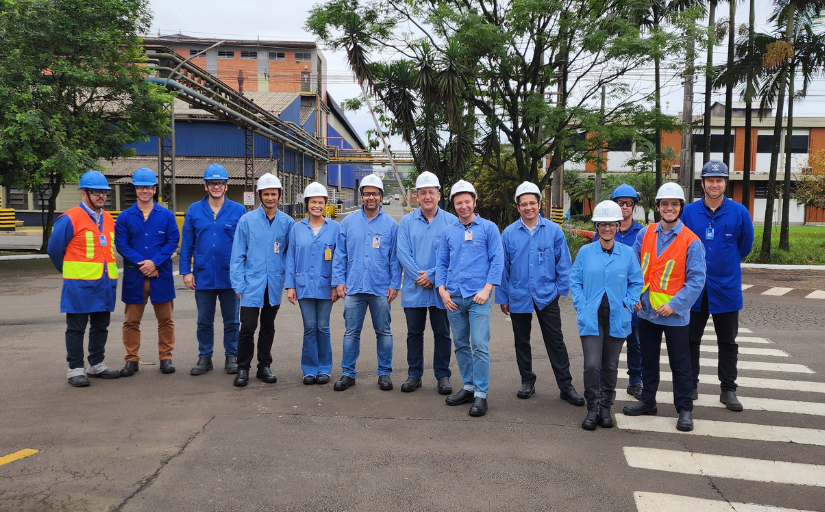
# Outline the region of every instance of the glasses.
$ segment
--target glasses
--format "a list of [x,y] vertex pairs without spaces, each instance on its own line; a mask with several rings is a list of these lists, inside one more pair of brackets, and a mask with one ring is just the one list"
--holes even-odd
[[135,189],[138,190],[152,190],[156,187],[154,186],[135,186]]
[[671,207],[675,208],[679,208],[681,206],[681,202],[679,201],[673,201],[669,202],[664,200],[660,200],[658,204],[659,207],[666,208]]
[[597,222],[596,225],[597,229],[602,230],[616,230],[620,224],[616,222]]
[[110,192],[106,190],[87,190],[87,194],[88,193],[92,196],[96,197],[103,196],[107,196]]
[[226,182],[207,182],[207,186],[211,188],[221,188],[225,186],[226,184]]
[[362,192],[362,197],[380,197],[381,193],[379,192]]
[[634,202],[631,200],[618,200],[617,203],[620,207],[627,206],[634,206]]
[[534,207],[538,205],[539,204],[537,201],[534,201],[530,202],[523,202],[518,204],[518,206],[522,208],[527,207]]

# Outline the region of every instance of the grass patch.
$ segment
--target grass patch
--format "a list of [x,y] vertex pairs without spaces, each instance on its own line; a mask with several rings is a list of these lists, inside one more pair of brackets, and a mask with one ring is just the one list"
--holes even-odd
[[749,263],[763,263],[793,265],[825,265],[825,227],[819,226],[790,226],[790,251],[783,251],[778,248],[780,235],[780,230],[778,226],[772,230],[771,245],[771,256],[769,261],[759,261],[759,253],[761,248],[764,226],[755,226],[754,242],[752,251],[745,261]]

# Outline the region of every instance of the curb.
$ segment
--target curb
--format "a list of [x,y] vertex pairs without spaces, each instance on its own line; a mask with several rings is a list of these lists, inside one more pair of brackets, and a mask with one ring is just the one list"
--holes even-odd
[[763,269],[782,270],[814,270],[825,271],[825,265],[783,265],[761,264],[742,263],[741,268]]

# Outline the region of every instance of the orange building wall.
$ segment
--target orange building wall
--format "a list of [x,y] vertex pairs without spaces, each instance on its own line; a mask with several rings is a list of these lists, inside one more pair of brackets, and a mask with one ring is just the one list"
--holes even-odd
[[809,149],[812,154],[813,153],[825,149],[825,128],[810,128]]
[[[270,91],[277,92],[301,92],[301,72],[313,72],[312,61],[295,62],[294,52],[285,52],[285,60],[281,61],[269,60],[269,67],[270,78],[269,79]],[[303,69],[306,65],[307,69]]]

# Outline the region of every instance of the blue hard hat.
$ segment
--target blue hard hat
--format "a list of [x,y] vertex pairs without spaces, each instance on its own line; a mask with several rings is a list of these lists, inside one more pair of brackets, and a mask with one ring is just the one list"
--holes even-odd
[[83,174],[79,182],[78,188],[82,189],[105,190],[111,190],[111,188],[108,184],[107,180],[103,174],[97,171],[91,170]]
[[158,184],[158,181],[154,171],[148,168],[138,168],[133,174],[131,182],[133,186],[153,186]]
[[623,183],[615,188],[610,199],[614,201],[620,197],[627,197],[632,198],[638,203],[641,199],[641,195],[631,186]]
[[225,168],[219,164],[214,163],[205,168],[204,174],[204,180],[225,180],[225,181],[229,179],[228,174]]
[[719,160],[711,160],[702,166],[701,174],[701,178],[710,177],[722,177],[727,178],[729,177],[729,173],[727,165],[723,162]]

